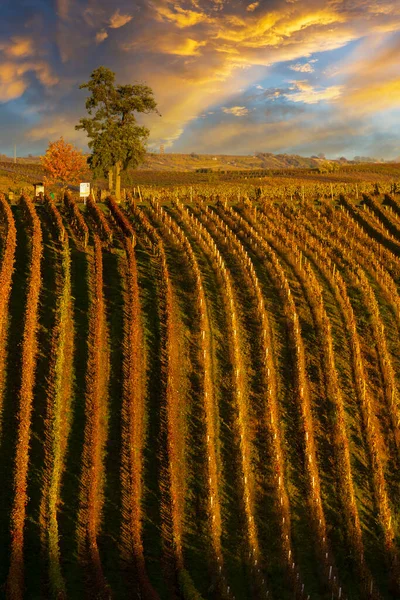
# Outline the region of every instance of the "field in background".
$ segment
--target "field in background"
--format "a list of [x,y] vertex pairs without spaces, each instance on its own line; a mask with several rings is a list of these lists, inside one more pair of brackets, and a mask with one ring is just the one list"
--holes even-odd
[[[336,164],[335,171],[323,168],[323,161],[318,159],[319,167],[309,168],[232,170],[203,168],[202,172],[171,170],[144,170],[130,171],[122,174],[122,186],[128,194],[133,193],[139,200],[162,199],[167,196],[178,197],[185,201],[212,201],[225,199],[233,202],[242,196],[255,200],[262,197],[278,201],[290,199],[316,200],[320,198],[337,198],[340,194],[351,195],[361,199],[362,193],[373,194],[397,193],[400,189],[400,165],[395,163],[381,164],[368,163],[364,164]],[[32,193],[32,185],[43,180],[44,173],[39,163],[22,163],[0,162],[0,190],[7,195],[12,192],[16,197],[22,193]],[[99,179],[91,182],[97,195],[101,193],[106,197],[107,181]],[[52,185],[45,191],[54,193],[58,197],[62,196],[61,187]],[[158,155],[173,164],[176,155]]]
[[[160,203],[136,191],[120,206],[114,202],[78,204],[68,195],[59,205],[49,200],[35,206],[28,197],[11,207],[0,195],[0,506],[0,583],[12,598],[127,598],[203,600],[313,599],[318,600],[389,600],[400,597],[399,529],[400,525],[400,203],[397,194],[361,197],[361,184],[348,195],[330,197],[331,185],[325,182],[328,197],[306,198],[304,182],[293,196],[276,202],[266,194],[225,197],[215,187],[186,188],[185,203],[177,200],[175,191],[158,193]],[[212,204],[202,196],[208,188]]]

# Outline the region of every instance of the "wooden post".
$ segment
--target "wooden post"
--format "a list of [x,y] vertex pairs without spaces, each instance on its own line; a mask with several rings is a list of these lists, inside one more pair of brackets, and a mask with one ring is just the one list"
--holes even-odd
[[114,192],[113,191],[113,170],[111,167],[108,172],[108,188],[110,193]]
[[121,174],[120,176],[121,168],[121,163],[122,162],[118,161],[115,166],[115,195],[118,202],[120,202],[121,198]]

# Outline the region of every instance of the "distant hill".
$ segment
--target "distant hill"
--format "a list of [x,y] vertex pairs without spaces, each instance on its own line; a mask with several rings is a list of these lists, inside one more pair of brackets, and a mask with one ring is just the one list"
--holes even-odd
[[219,170],[272,169],[297,168],[314,168],[319,166],[325,159],[303,157],[298,155],[259,153],[253,156],[218,155],[209,154],[211,155],[193,153],[189,154],[174,154],[170,153],[160,154],[149,153],[145,163],[139,168],[140,170],[163,171],[194,171],[205,168],[217,171]]
[[[387,164],[394,161],[383,162],[369,157],[355,157],[355,160],[348,160],[344,157],[333,160],[315,156],[307,157],[291,154],[260,153],[253,155],[228,155],[208,154],[148,153],[145,163],[139,167],[138,171],[165,171],[194,172],[200,169],[231,171],[255,170],[266,169],[270,170],[293,169],[320,169],[329,165],[333,166],[334,171],[340,166],[359,164]],[[17,164],[40,164],[40,156],[30,156],[17,158]],[[13,158],[0,154],[0,162],[13,162]]]
[[[194,171],[204,168],[215,170],[275,169],[290,168],[314,168],[319,166],[325,160],[315,157],[309,158],[296,155],[283,154],[259,153],[255,156],[216,155],[198,154],[193,153],[189,154],[177,154],[169,153],[161,154],[149,153],[144,164],[139,167],[139,170],[164,171]],[[17,163],[22,164],[36,164],[40,163],[40,156],[29,156],[27,157],[18,157]],[[0,155],[0,162],[13,162],[13,159],[4,155]]]

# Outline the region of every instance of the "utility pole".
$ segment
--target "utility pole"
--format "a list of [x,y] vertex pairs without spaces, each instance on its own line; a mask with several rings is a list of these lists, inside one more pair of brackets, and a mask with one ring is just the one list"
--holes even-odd
[[16,144],[14,144],[14,162],[16,165],[17,161],[16,148]]

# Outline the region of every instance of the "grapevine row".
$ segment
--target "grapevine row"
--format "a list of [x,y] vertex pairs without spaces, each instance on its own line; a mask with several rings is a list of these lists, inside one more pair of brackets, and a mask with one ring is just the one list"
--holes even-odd
[[369,595],[372,579],[365,562],[361,525],[358,510],[356,505],[349,442],[349,435],[347,430],[344,405],[336,368],[330,322],[325,310],[322,289],[312,269],[299,249],[289,237],[284,223],[280,224],[279,213],[270,211],[268,224],[264,230],[264,237],[267,229],[271,242],[289,263],[291,267],[302,284],[303,290],[313,315],[314,326],[317,336],[323,368],[326,398],[332,402],[335,412],[332,418],[332,424],[334,431],[333,440],[337,482],[345,517],[348,543],[352,548],[360,580],[363,584],[363,593]]
[[370,196],[366,194],[363,195],[364,201],[364,207],[368,207],[386,230],[394,237],[398,240],[400,239],[400,230],[386,214],[382,210],[381,206],[377,202],[377,201]]
[[6,232],[4,243],[4,249],[1,256],[0,273],[0,431],[1,429],[1,420],[5,377],[6,361],[7,326],[8,318],[8,307],[11,290],[13,270],[16,246],[16,230],[11,209],[3,194],[0,194],[0,218],[4,225]]
[[332,555],[328,544],[326,522],[321,500],[320,483],[316,452],[313,421],[306,369],[305,352],[300,330],[299,318],[286,275],[276,252],[271,245],[272,240],[263,228],[254,223],[254,226],[230,209],[230,215],[236,219],[238,226],[246,232],[249,244],[258,255],[263,257],[263,262],[268,264],[268,268],[281,295],[286,316],[288,320],[288,333],[294,360],[295,392],[300,410],[305,471],[307,476],[308,491],[310,496],[311,521],[315,532],[318,553],[326,580],[336,598],[343,598],[341,585],[339,583]]
[[83,217],[82,214],[72,196],[66,192],[64,196],[64,203],[65,207],[70,219],[71,226],[74,232],[77,237],[83,244],[86,249],[89,239],[89,230]]
[[387,230],[379,221],[371,222],[371,221],[366,210],[363,216],[344,196],[340,196],[340,203],[360,226],[367,232],[369,236],[375,239],[381,245],[397,256],[400,256],[400,244],[393,240]]
[[207,501],[209,535],[211,539],[212,553],[210,564],[217,577],[221,597],[230,597],[224,571],[224,562],[221,544],[222,527],[221,506],[219,487],[219,470],[217,449],[218,434],[216,430],[215,397],[213,378],[213,362],[211,349],[212,341],[210,322],[208,314],[207,301],[203,283],[203,277],[195,254],[191,244],[182,228],[157,202],[153,201],[152,205],[157,215],[161,218],[168,233],[183,250],[195,277],[195,295],[197,303],[197,311],[199,315],[198,342],[198,354],[201,371],[201,394],[205,427],[206,467],[206,475],[208,503]]
[[[385,399],[392,424],[397,450],[400,456],[400,417],[399,413],[400,405],[392,361],[387,345],[384,324],[380,313],[380,309],[373,290],[363,270],[358,266],[361,261],[366,269],[372,272],[386,297],[396,316],[400,317],[400,305],[398,293],[395,284],[388,274],[384,279],[374,268],[374,257],[370,258],[365,266],[362,248],[358,248],[351,253],[347,251],[337,235],[330,234],[329,238],[328,247],[332,247],[331,254],[336,249],[335,256],[347,269],[348,274],[356,284],[362,295],[364,302],[369,314],[379,361]],[[354,240],[349,240],[349,246],[354,247]],[[357,261],[352,257],[357,255]]]
[[252,291],[256,298],[257,316],[261,329],[260,343],[262,358],[262,373],[263,387],[265,391],[265,410],[264,421],[268,436],[269,445],[272,449],[273,467],[276,481],[274,486],[275,500],[275,507],[280,517],[279,524],[282,549],[282,557],[287,567],[289,576],[292,580],[293,586],[300,597],[307,597],[300,573],[294,561],[294,554],[291,537],[291,518],[290,505],[285,474],[285,461],[280,424],[280,413],[277,398],[277,377],[273,353],[271,327],[260,284],[253,262],[241,241],[235,233],[235,224],[232,213],[226,212],[221,212],[222,218],[212,211],[207,211],[208,216],[215,222],[218,231],[223,232],[230,246],[232,252],[237,255],[243,268],[250,278]]
[[261,573],[261,557],[256,526],[254,516],[254,483],[251,465],[251,450],[248,435],[248,414],[246,394],[245,377],[240,347],[240,339],[239,320],[231,276],[227,268],[220,252],[212,236],[204,225],[204,220],[200,220],[178,201],[176,204],[186,225],[195,236],[207,254],[213,256],[213,265],[223,283],[222,291],[227,314],[229,321],[229,334],[232,348],[231,357],[233,372],[233,380],[234,386],[233,390],[235,417],[235,431],[239,450],[240,470],[239,484],[242,503],[242,509],[244,513],[250,567],[259,589],[263,596],[267,597],[268,591]]
[[109,598],[109,591],[103,573],[97,539],[100,531],[103,501],[104,477],[104,455],[106,441],[107,395],[109,361],[103,289],[103,266],[101,242],[95,233],[93,255],[90,262],[90,295],[89,320],[88,361],[86,377],[84,445],[82,459],[79,502],[78,529],[78,552],[83,564],[88,564],[90,568],[89,574],[96,598]]
[[145,564],[142,531],[144,514],[142,506],[144,489],[143,472],[143,455],[145,436],[145,416],[144,349],[143,328],[141,320],[141,307],[138,282],[137,266],[133,245],[124,237],[124,246],[126,258],[126,281],[124,319],[124,349],[123,372],[121,481],[122,491],[121,555],[129,569],[133,567],[139,581],[139,585],[145,596],[149,600],[158,598],[148,579]]
[[92,218],[99,232],[99,236],[106,242],[112,246],[113,240],[113,233],[107,220],[104,213],[95,201],[89,196],[86,201],[87,212]]
[[112,216],[120,228],[123,232],[125,236],[131,238],[132,244],[134,246],[136,242],[135,233],[129,220],[127,217],[118,205],[116,201],[113,197],[107,197],[107,204],[110,210]]
[[174,316],[175,309],[172,288],[163,241],[143,211],[132,204],[131,210],[151,244],[158,258],[159,269],[158,292],[159,297],[158,304],[161,332],[162,395],[160,408],[161,416],[161,469],[160,478],[161,500],[162,534],[167,567],[173,567],[176,574],[180,577],[184,571],[183,550],[183,524],[185,508],[185,442],[182,430],[183,407],[178,391],[179,387],[178,370],[179,366],[178,355],[178,337],[177,326]]
[[31,236],[31,247],[26,305],[22,345],[21,376],[21,384],[19,392],[17,445],[15,454],[14,471],[14,493],[11,517],[11,549],[10,564],[7,582],[8,597],[12,600],[19,600],[23,598],[24,592],[24,565],[23,554],[26,507],[28,501],[27,492],[27,485],[31,431],[31,418],[37,356],[37,338],[39,299],[41,287],[42,234],[40,222],[32,202],[28,197],[22,196],[21,205]]
[[368,389],[365,371],[353,308],[349,299],[345,282],[330,258],[324,246],[306,232],[304,228],[298,228],[292,219],[291,224],[292,229],[297,235],[298,243],[306,254],[311,257],[318,269],[322,272],[332,288],[343,317],[347,334],[350,341],[355,389],[361,412],[366,440],[369,453],[375,499],[379,514],[379,520],[384,535],[385,547],[391,569],[397,572],[397,553],[394,540],[395,535],[391,510],[380,452],[381,443],[376,416],[373,411],[371,397]]
[[62,573],[59,543],[59,517],[61,486],[70,426],[70,401],[72,390],[73,333],[71,286],[71,260],[68,238],[59,212],[51,199],[45,198],[45,205],[56,229],[56,234],[59,241],[60,265],[58,265],[56,319],[52,335],[51,345],[50,374],[48,378],[47,401],[45,428],[45,449],[44,480],[40,510],[40,518],[41,534],[48,556],[50,586],[53,597],[61,599],[67,597],[65,583]]

